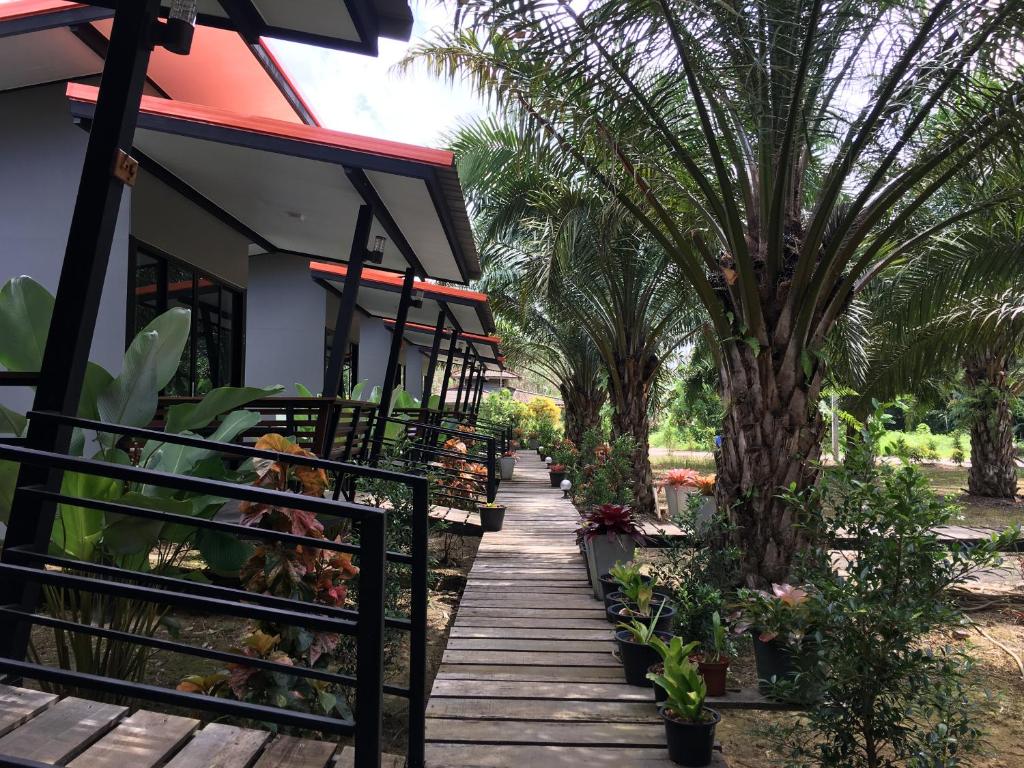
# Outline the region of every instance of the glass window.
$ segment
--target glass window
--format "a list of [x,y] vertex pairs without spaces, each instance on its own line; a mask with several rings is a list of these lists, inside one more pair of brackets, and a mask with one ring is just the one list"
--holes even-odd
[[174,396],[202,396],[217,387],[240,384],[244,341],[241,321],[244,293],[200,271],[134,240],[133,261],[130,271],[128,341],[157,316],[170,309],[181,307],[191,311],[192,332],[176,373],[163,394]]

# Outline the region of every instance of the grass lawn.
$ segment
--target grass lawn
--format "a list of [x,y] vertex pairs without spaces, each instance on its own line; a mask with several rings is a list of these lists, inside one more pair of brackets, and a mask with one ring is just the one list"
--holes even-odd
[[[927,477],[938,494],[949,497],[962,507],[961,525],[1003,528],[1017,524],[1024,525],[1024,498],[1020,497],[1014,502],[971,496],[966,493],[968,468],[940,463],[917,465]],[[712,454],[706,452],[684,451],[668,451],[664,449],[654,449],[651,453],[651,460],[657,482],[662,474],[671,468],[684,467],[707,473],[716,471]],[[1024,495],[1024,470],[1018,470],[1022,491]]]

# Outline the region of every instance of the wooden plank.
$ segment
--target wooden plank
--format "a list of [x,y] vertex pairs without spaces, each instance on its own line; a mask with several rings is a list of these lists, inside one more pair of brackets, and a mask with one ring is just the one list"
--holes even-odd
[[513,638],[450,638],[447,647],[452,650],[480,650],[485,651],[498,650],[544,652],[559,652],[599,654],[610,654],[615,647],[610,637],[597,640],[535,639],[517,637]]
[[445,650],[442,662],[457,664],[492,664],[577,667],[606,667],[621,668],[620,664],[610,653],[542,652],[474,651]]
[[68,697],[58,702],[0,740],[0,754],[10,757],[32,760],[42,763],[63,764],[83,751],[110,729],[127,710],[123,707],[91,701],[74,697]]
[[216,723],[211,723],[204,728],[167,764],[167,768],[250,768],[255,757],[270,737],[270,733]]
[[[532,593],[516,594],[490,594],[484,595],[475,592],[464,594],[459,606],[487,607],[536,608],[545,602]],[[559,610],[573,611],[584,610],[600,614],[604,613],[604,603],[596,600],[592,596],[568,594],[557,597],[557,605]]]
[[443,679],[463,679],[489,681],[527,681],[545,683],[553,681],[598,682],[623,682],[622,666],[596,667],[556,667],[531,665],[517,666],[474,664],[461,664],[443,663],[437,677]]
[[301,739],[290,736],[278,736],[264,752],[253,768],[326,768],[334,755],[338,745],[333,743],[306,739]]
[[593,722],[623,722],[662,723],[649,690],[648,700],[631,702],[611,701],[538,699],[467,699],[432,696],[427,709],[427,717],[498,720],[527,720]]
[[581,619],[600,620],[605,614],[603,610],[597,609],[580,610],[582,609],[563,610],[558,608],[499,607],[487,606],[468,606],[458,608],[458,615],[475,617],[488,616],[503,618],[528,618],[538,620],[556,619],[571,620]]
[[577,641],[596,640],[613,640],[612,628],[602,629],[587,629],[565,628],[560,629],[533,627],[521,628],[512,633],[509,628],[499,627],[476,627],[456,625],[449,630],[449,638],[454,639],[501,639],[506,638],[511,634],[520,639],[567,640]]
[[53,705],[59,699],[56,695],[24,688],[0,685],[0,737],[5,735],[31,718]]
[[436,697],[511,699],[547,699],[569,701],[653,702],[653,689],[624,684],[621,670],[617,682],[582,683],[565,681],[548,681],[541,683],[534,681],[521,681],[469,680],[440,677],[435,681],[431,695],[432,699]]
[[201,724],[195,719],[145,711],[139,711],[120,723],[110,732],[69,764],[69,768],[145,768],[162,765],[166,758],[177,750]]
[[[504,746],[496,745],[440,744],[428,744],[426,752],[427,762],[430,768],[507,768],[511,766],[528,766],[532,768],[579,768],[583,766],[607,766],[615,768],[677,768],[670,760],[666,748],[648,748],[570,747],[558,745]],[[728,768],[728,763],[717,751],[709,768]]]
[[601,723],[525,721],[500,721],[478,719],[432,718],[427,721],[427,742],[480,743],[499,745],[522,744],[558,744],[568,746],[584,746],[613,745],[643,747],[648,746],[659,747],[665,745],[665,732],[663,723],[605,722]]
[[[342,750],[335,763],[336,768],[354,768],[354,764],[355,750],[353,746],[345,746]],[[404,756],[386,754],[381,755],[381,768],[405,768],[406,764]]]
[[481,616],[475,615],[457,615],[455,626],[466,626],[503,627],[511,629],[527,627],[560,628],[593,629],[611,629],[612,625],[604,618],[566,618],[557,615],[547,616],[519,617],[512,617],[488,615]]

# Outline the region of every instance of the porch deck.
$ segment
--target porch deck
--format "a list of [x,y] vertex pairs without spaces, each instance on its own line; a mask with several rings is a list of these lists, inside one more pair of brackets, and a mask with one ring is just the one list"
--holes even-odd
[[[214,723],[202,727],[196,719],[141,710],[132,713],[125,707],[8,686],[0,686],[0,764],[26,766],[68,766],[72,768],[149,768],[156,766],[179,768],[343,768],[353,765],[353,749],[330,742],[274,735],[267,732]],[[385,756],[381,768],[398,768],[404,764],[404,758]]]
[[[620,664],[612,655],[613,635],[600,603],[593,599],[573,533],[579,518],[573,506],[549,486],[545,465],[524,451],[513,480],[502,483],[497,499],[508,507],[502,532],[484,533],[429,701],[426,751],[428,768],[498,768],[529,765],[533,768],[588,765],[669,766],[664,733],[650,690],[626,685]],[[717,752],[714,766],[727,765]]]

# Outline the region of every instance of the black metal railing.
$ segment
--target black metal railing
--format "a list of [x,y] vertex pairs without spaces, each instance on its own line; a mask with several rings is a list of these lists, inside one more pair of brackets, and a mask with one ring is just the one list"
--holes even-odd
[[[334,476],[336,488],[347,478],[374,478],[408,485],[412,498],[412,543],[409,553],[387,551],[386,510],[342,500],[312,497],[236,483],[170,473],[10,445],[0,445],[0,459],[169,490],[208,495],[224,500],[281,506],[352,524],[358,543],[345,543],[184,515],[112,501],[94,499],[39,486],[19,488],[20,498],[49,505],[65,504],[132,517],[230,533],[242,539],[284,542],[356,555],[360,564],[357,607],[339,608],[324,605],[58,556],[30,547],[7,547],[0,556],[0,576],[21,585],[22,603],[0,606],[5,626],[44,626],[232,664],[239,664],[354,688],[356,704],[354,718],[332,717],[187,692],[50,667],[10,656],[0,657],[0,669],[9,675],[260,721],[355,737],[355,766],[380,766],[383,694],[402,696],[409,701],[408,766],[423,766],[425,725],[428,487],[426,478],[389,470],[261,450],[248,446],[34,411],[29,419],[50,420],[64,427],[117,435],[136,441],[153,441],[203,449],[226,458],[266,460],[321,469]],[[355,638],[355,675],[283,664],[224,651],[67,620],[38,612],[38,589],[45,585],[166,606],[178,606],[215,614],[267,621]],[[409,682],[407,687],[384,684],[384,627],[410,633]],[[411,605],[409,619],[385,616],[385,564],[389,562],[411,566]],[[15,505],[12,518],[21,512]]]

